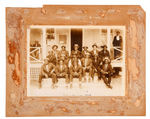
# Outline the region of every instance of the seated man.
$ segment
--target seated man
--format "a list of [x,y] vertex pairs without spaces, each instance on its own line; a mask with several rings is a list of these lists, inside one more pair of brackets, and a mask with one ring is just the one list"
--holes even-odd
[[41,71],[39,77],[40,89],[42,85],[41,84],[43,78],[47,78],[52,77],[52,85],[55,85],[57,82],[56,76],[54,72],[55,67],[56,66],[51,63],[48,63],[48,59],[44,59],[44,63],[41,67]]
[[[85,55],[86,56],[81,59],[82,68],[82,72],[84,77],[86,76],[86,72],[88,72],[90,77],[89,78],[89,82],[90,80],[91,76],[93,80],[94,76],[93,78],[92,67],[92,60],[90,58],[90,53],[86,53]],[[85,80],[86,82],[86,79]]]
[[110,86],[111,80],[111,76],[112,78],[113,72],[114,72],[110,63],[110,61],[108,57],[104,57],[106,58],[103,60],[103,63],[101,67],[101,74],[105,84],[107,85],[105,86],[109,86],[107,87],[112,88],[111,84]]
[[59,78],[65,78],[66,80],[67,85],[69,83],[68,72],[68,68],[64,62],[64,60],[62,59],[60,59],[58,64],[57,65],[55,69],[56,77]]
[[95,54],[92,58],[92,71],[93,69],[92,73],[93,71],[93,76],[94,78],[94,74],[97,73],[98,74],[98,78],[100,81],[101,77],[100,72],[101,61],[100,57],[99,57],[96,55]]
[[79,60],[75,54],[72,54],[71,61],[71,65],[69,69],[70,77],[70,86],[72,89],[72,85],[73,79],[74,77],[78,77],[79,79],[79,87],[81,88],[82,74],[82,69],[80,60]]

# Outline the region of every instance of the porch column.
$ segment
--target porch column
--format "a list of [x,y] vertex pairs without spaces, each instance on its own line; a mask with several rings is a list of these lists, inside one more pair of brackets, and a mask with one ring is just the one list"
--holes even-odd
[[69,48],[68,46],[69,56],[71,53],[71,28],[69,28],[69,33],[68,40]]
[[111,36],[110,31],[111,30],[110,27],[107,27],[107,46],[109,51],[110,51],[111,43],[111,39],[110,34]]
[[46,58],[46,48],[47,50],[46,41],[46,28],[42,28],[42,60]]

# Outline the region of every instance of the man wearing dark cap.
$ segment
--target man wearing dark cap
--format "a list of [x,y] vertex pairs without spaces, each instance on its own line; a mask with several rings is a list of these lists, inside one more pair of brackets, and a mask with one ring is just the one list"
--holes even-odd
[[[121,52],[119,50],[122,50],[122,36],[121,36],[119,31],[116,31],[116,36],[114,37],[114,39],[113,39],[113,45],[114,47],[117,48],[117,49],[114,49],[114,59],[119,58],[121,56]],[[117,49],[119,49],[117,50]]]
[[49,59],[49,62],[53,63],[55,66],[57,64],[58,58],[58,49],[57,51],[58,47],[57,45],[53,45],[52,47],[52,51],[49,51],[48,54],[47,58]]
[[79,45],[78,44],[74,44],[74,50],[71,51],[71,58],[73,54],[78,58],[81,59],[82,56],[80,51],[77,49],[79,49]]
[[92,57],[97,56],[98,56],[99,51],[97,49],[97,45],[95,44],[92,45],[93,50],[91,51],[91,55]]
[[100,47],[103,48],[99,53],[99,56],[101,61],[106,57],[108,57],[110,60],[110,54],[108,50],[107,51],[107,46],[105,45]]
[[66,49],[66,46],[61,46],[61,49],[58,54],[58,60],[62,59],[63,61],[64,59],[64,63],[67,65],[68,65],[69,57],[69,53]]

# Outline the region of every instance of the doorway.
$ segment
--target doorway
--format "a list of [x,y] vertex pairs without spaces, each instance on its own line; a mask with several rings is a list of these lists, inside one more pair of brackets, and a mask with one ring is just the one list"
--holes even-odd
[[74,48],[74,44],[78,44],[79,46],[79,51],[82,51],[82,29],[71,29],[71,52]]

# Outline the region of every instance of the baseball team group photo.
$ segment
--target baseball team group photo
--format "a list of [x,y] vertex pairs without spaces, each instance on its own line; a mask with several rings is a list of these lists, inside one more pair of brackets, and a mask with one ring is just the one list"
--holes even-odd
[[125,95],[125,26],[52,26],[32,25],[27,31],[27,47],[28,51],[27,56],[27,90],[28,96],[121,96]]

